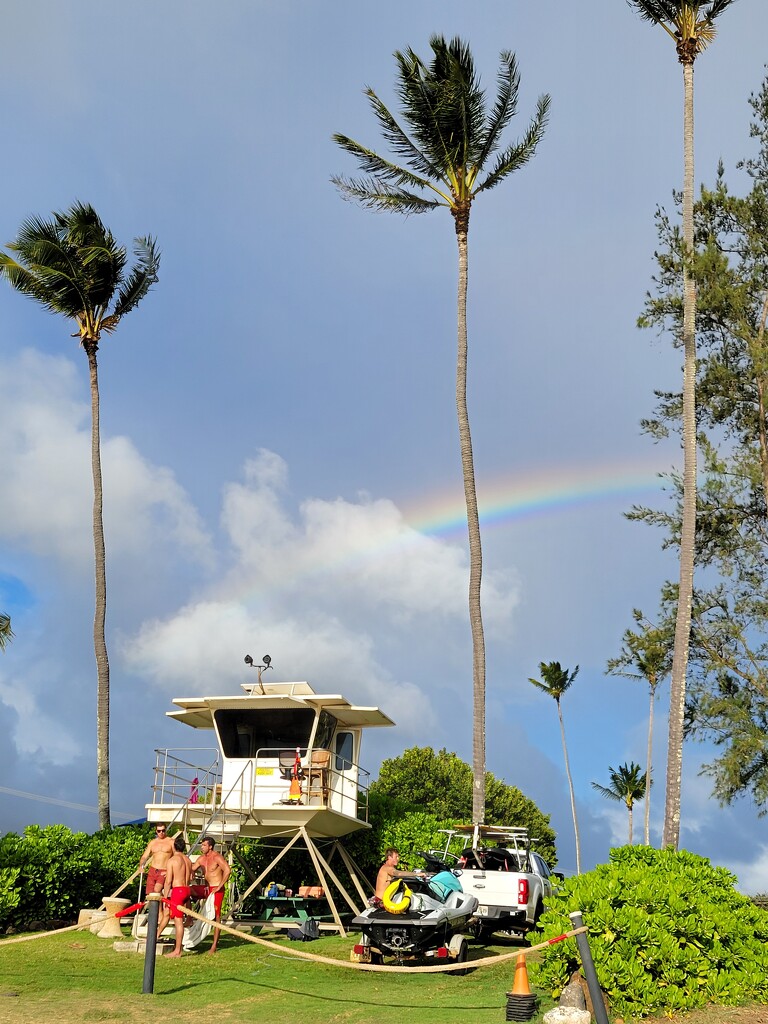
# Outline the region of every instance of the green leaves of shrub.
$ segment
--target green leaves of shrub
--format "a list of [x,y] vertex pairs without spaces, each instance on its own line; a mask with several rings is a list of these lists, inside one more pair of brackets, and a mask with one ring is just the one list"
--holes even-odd
[[[135,871],[152,830],[146,826],[107,829],[92,835],[82,832],[74,833],[62,825],[28,826],[22,836],[10,832],[0,839],[0,930],[12,926],[20,930],[34,920],[75,919],[81,908],[98,906],[103,896],[113,892]],[[123,894],[129,897],[137,895],[135,884]]]
[[[768,915],[735,890],[735,875],[692,853],[632,846],[611,850],[609,863],[581,876],[567,880],[550,900],[540,922],[544,938],[552,938],[570,929],[569,911],[581,910],[589,932],[589,942],[600,985],[609,996],[614,1013],[623,1016],[670,1013],[694,1008],[713,1002],[731,1006],[749,999],[768,1002]],[[540,964],[531,964],[532,978],[556,996],[580,964],[574,939],[547,948]]]

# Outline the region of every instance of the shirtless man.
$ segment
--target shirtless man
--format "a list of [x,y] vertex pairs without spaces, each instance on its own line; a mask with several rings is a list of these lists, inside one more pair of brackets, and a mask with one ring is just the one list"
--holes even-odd
[[[215,921],[220,922],[225,887],[231,873],[231,867],[221,855],[215,851],[215,841],[206,835],[201,841],[201,855],[192,864],[192,871],[203,868],[207,885],[193,885],[191,891],[194,898],[205,898],[214,893]],[[209,952],[214,953],[217,949],[220,929],[215,928],[213,942]]]
[[140,860],[139,867],[142,872],[148,860],[150,864],[147,874],[145,890],[146,894],[161,892],[165,881],[167,865],[174,853],[174,840],[167,835],[167,826],[161,822],[156,824],[156,837],[149,842]]
[[395,848],[387,848],[385,855],[385,860],[380,868],[377,876],[374,897],[370,902],[375,906],[380,906],[385,892],[389,885],[397,878],[413,878],[422,876],[426,872],[420,871],[411,872],[398,870],[397,866],[400,858],[399,851]]
[[165,897],[170,899],[170,908],[164,903],[158,923],[157,935],[161,935],[169,920],[173,918],[175,933],[175,947],[170,957],[181,957],[184,926],[184,914],[182,908],[190,896],[190,881],[192,873],[192,863],[185,853],[186,845],[182,835],[178,834],[174,840],[174,854],[168,862],[165,881],[162,892]]

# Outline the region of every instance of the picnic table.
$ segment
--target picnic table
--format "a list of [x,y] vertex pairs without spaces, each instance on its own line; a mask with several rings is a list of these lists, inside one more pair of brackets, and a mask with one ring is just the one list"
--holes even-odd
[[324,897],[279,896],[275,897],[259,896],[256,900],[258,918],[265,923],[289,923],[303,922],[310,918],[318,920],[334,920],[331,914],[321,912],[326,902]]

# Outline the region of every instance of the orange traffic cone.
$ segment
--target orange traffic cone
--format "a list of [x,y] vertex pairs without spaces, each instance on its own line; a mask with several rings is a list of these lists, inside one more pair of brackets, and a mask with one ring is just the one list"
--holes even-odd
[[525,954],[520,954],[516,959],[515,973],[512,994],[517,995],[530,995],[531,991],[528,978]]
[[532,993],[529,984],[525,958],[525,954],[519,954],[516,960],[514,983],[512,992],[507,992],[506,1021],[527,1021],[532,1019],[536,1012],[538,999],[536,995]]

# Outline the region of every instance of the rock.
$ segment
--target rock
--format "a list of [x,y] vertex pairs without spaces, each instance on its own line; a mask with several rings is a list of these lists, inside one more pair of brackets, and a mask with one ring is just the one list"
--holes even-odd
[[577,980],[572,980],[563,989],[560,997],[559,1006],[573,1008],[585,1010],[587,1007],[585,994],[581,985]]
[[[595,1013],[592,999],[587,982],[579,970],[575,970],[571,977],[570,984],[576,983],[579,984],[584,995],[586,1007],[592,1017],[595,1017]],[[608,998],[605,992],[601,991],[601,996],[605,1010],[606,1016],[610,1017],[610,1011]]]
[[544,1024],[591,1024],[592,1016],[586,1009],[580,1009],[575,1007],[559,1006],[550,1010],[544,1014],[543,1019]]

